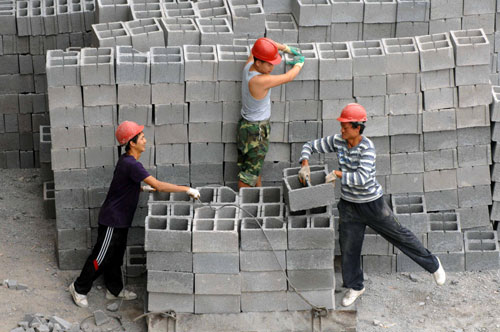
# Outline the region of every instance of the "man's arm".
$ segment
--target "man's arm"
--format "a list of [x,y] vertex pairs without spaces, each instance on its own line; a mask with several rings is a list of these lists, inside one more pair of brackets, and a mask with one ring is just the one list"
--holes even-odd
[[143,180],[143,181],[158,191],[163,192],[187,192],[190,188],[186,186],[181,186],[161,181],[157,180],[154,176],[150,176]]
[[332,135],[304,143],[301,153],[301,157],[298,163],[302,163],[303,165],[307,165],[310,157],[313,153],[327,153],[336,152],[336,147],[335,149],[334,142],[335,136]]

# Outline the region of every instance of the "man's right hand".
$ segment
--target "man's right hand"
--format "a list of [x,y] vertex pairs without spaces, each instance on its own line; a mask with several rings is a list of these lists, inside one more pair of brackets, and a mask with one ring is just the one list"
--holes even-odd
[[305,60],[305,57],[301,55],[297,55],[299,56],[294,56],[293,60],[289,61],[286,62],[286,64],[295,66],[299,66],[301,69],[304,64]]
[[195,199],[195,200],[200,198],[200,193],[197,189],[191,188],[189,188],[186,193],[192,198]]
[[305,164],[303,164],[298,174],[299,181],[303,184],[302,185],[306,186],[308,184],[306,183],[310,181],[310,176],[311,174],[309,165]]
[[297,56],[302,54],[299,48],[289,46],[285,44],[282,45],[286,48],[284,48],[283,52]]

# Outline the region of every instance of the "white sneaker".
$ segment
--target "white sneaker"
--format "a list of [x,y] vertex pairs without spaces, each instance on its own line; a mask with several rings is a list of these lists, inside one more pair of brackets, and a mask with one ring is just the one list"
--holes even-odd
[[106,299],[111,300],[121,299],[126,300],[133,300],[137,299],[137,294],[131,291],[124,289],[122,289],[118,296],[114,296],[109,290],[107,290],[106,295]]
[[441,286],[445,284],[446,278],[446,274],[438,257],[436,256],[437,261],[438,259],[439,266],[437,271],[433,273],[433,276],[435,281],[437,285]]
[[347,307],[353,304],[359,296],[360,296],[365,292],[365,288],[362,289],[358,291],[353,289],[348,289],[348,290],[345,294],[342,300],[342,306]]
[[77,293],[74,287],[74,281],[69,287],[69,291],[76,305],[83,308],[87,308],[88,307],[88,303],[87,296],[82,294]]

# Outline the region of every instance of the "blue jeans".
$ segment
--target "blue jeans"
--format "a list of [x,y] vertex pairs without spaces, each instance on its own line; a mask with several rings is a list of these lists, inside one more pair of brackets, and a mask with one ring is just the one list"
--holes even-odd
[[398,222],[392,211],[385,201],[383,196],[374,201],[365,203],[353,203],[340,199],[338,206],[340,220],[339,228],[342,274],[344,287],[359,290],[363,289],[363,272],[361,266],[361,253],[365,230],[367,225],[400,250],[428,272],[433,273],[438,270],[439,264],[436,257],[427,250],[413,233]]

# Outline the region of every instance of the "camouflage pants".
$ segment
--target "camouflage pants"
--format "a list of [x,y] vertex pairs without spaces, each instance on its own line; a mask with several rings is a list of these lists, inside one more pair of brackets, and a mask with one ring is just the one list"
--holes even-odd
[[251,122],[244,119],[239,119],[237,137],[238,159],[238,166],[240,170],[239,175],[238,173],[239,180],[251,186],[255,186],[260,175],[264,160],[269,148],[269,138],[271,129],[269,120],[257,122]]

